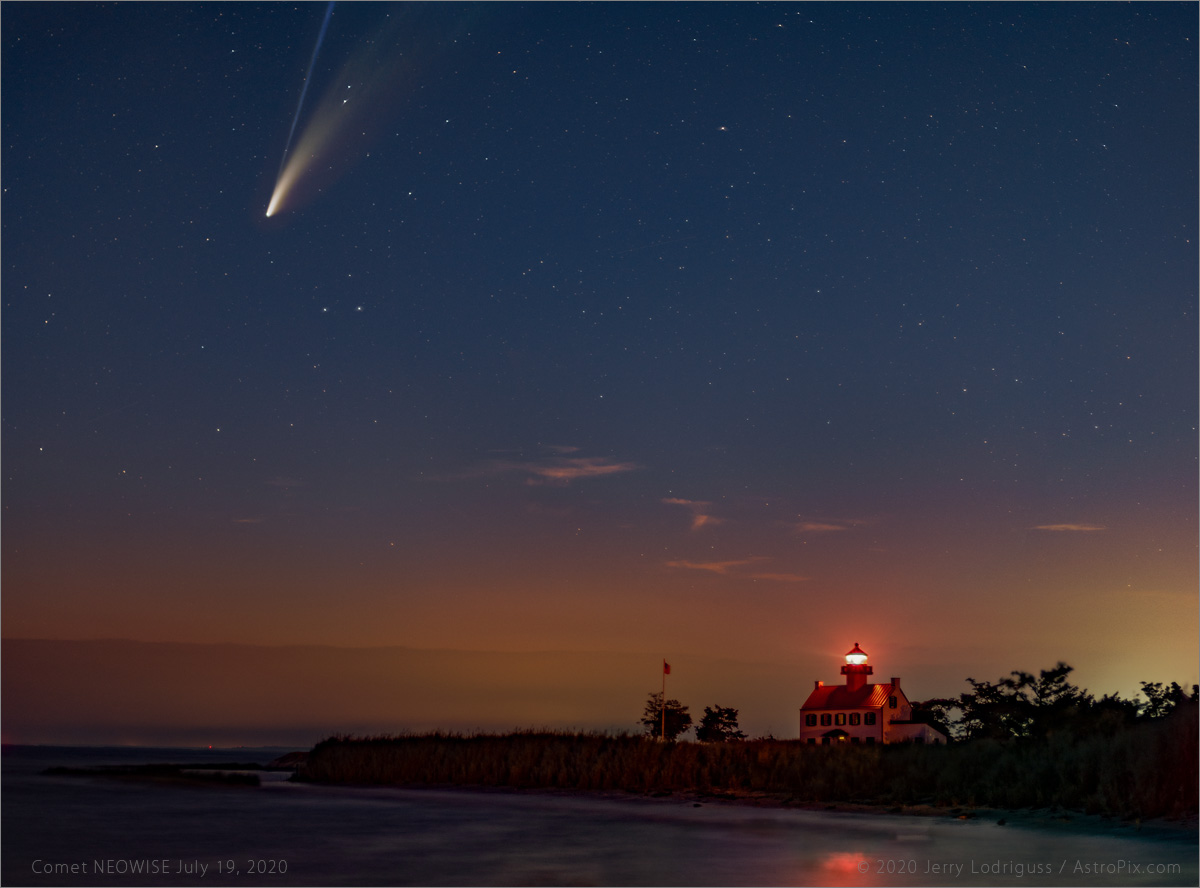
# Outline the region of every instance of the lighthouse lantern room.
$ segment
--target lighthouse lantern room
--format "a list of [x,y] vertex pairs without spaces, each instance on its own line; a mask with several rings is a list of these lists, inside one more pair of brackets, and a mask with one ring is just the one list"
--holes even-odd
[[856,690],[866,685],[866,677],[873,674],[873,667],[867,664],[867,655],[856,642],[852,650],[845,655],[846,664],[842,666],[841,673],[847,677],[846,682],[847,689]]

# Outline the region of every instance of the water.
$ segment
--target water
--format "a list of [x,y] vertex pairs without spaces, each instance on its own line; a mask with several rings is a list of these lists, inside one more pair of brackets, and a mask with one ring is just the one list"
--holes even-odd
[[[866,814],[843,814],[663,800],[470,791],[323,787],[287,783],[285,774],[265,774],[261,788],[156,785],[96,778],[42,776],[39,772],[49,766],[213,761],[266,761],[288,750],[192,750],[7,747],[3,751],[2,880],[7,885],[796,885],[1196,885],[1199,879],[1196,835],[1151,838],[1120,827],[1103,834],[1003,826],[990,822]],[[135,865],[159,871],[138,874]]]

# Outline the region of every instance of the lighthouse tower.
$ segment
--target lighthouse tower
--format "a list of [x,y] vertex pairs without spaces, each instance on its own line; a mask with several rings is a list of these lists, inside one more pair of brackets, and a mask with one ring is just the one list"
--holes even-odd
[[867,682],[867,676],[873,675],[873,667],[867,664],[867,655],[856,642],[852,650],[845,656],[846,664],[841,667],[841,673],[846,676],[846,689],[850,692],[856,691],[865,686]]

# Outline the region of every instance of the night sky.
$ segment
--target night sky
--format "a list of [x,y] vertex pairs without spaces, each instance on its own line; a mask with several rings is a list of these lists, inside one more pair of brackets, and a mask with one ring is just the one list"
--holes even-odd
[[[1197,681],[1197,7],[1193,4],[337,4],[321,44],[289,153],[295,171],[277,212],[266,215],[327,4],[3,4],[2,22],[3,637],[619,654],[643,671],[628,706],[632,726],[666,656],[685,703],[738,705],[737,675],[770,694],[762,663],[779,664],[780,711],[794,711],[815,678],[836,682],[842,653],[859,641],[881,675],[926,675],[912,698],[958,694],[964,681],[1071,662],[1083,687],[1133,694],[1142,680]],[[716,700],[689,664],[720,660],[728,699]],[[567,720],[549,697],[528,719]]]

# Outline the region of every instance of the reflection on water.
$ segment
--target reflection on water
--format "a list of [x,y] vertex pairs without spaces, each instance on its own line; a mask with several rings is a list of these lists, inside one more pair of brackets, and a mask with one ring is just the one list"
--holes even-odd
[[[816,812],[632,798],[604,798],[491,792],[318,787],[293,784],[269,774],[260,788],[170,786],[112,780],[40,776],[39,770],[52,765],[267,760],[285,750],[71,750],[44,748],[5,748],[3,756],[3,881],[5,885],[244,884],[595,885],[1196,885],[1198,874],[1195,836],[1154,841],[1122,833],[1104,836],[1018,828],[989,822]],[[157,862],[158,873],[136,871]]]
[[837,851],[827,853],[821,861],[822,883],[829,886],[843,886],[869,884],[875,884],[873,880],[864,882],[864,873],[869,880],[871,868],[871,860],[862,852],[849,852]]

